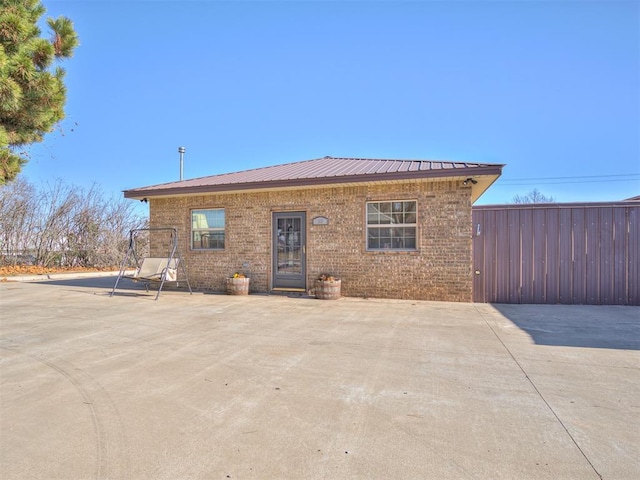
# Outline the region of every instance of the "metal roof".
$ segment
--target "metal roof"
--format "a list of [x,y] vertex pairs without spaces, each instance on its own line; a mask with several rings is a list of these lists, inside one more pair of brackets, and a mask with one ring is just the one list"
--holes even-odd
[[231,173],[222,174],[143,187],[124,191],[125,198],[139,198],[227,192],[241,190],[252,190],[318,186],[339,184],[450,177],[470,176],[495,176],[494,180],[499,176],[504,165],[494,164],[423,160],[376,159],[353,158],[328,157],[278,165]]

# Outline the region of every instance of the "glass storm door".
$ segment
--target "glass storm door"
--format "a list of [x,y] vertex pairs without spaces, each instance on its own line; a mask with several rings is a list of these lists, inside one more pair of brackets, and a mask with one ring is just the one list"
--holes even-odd
[[305,260],[306,238],[306,214],[302,212],[282,212],[273,214],[273,288],[306,289],[306,264]]

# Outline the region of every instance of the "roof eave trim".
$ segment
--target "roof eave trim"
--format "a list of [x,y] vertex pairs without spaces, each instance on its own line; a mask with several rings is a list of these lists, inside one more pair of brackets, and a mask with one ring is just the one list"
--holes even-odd
[[486,165],[488,166],[470,167],[455,169],[431,170],[407,172],[396,172],[377,174],[365,174],[329,177],[305,178],[258,182],[233,183],[217,185],[206,185],[187,187],[179,186],[146,190],[147,189],[132,189],[123,191],[125,198],[136,199],[165,196],[173,196],[230,192],[232,191],[272,189],[326,185],[333,185],[349,183],[363,183],[399,180],[409,180],[468,176],[501,175],[503,165]]

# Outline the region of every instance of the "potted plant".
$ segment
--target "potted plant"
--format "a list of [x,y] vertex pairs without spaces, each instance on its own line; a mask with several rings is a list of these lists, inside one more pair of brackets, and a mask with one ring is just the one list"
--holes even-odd
[[315,282],[315,297],[319,299],[328,300],[334,300],[340,298],[341,284],[341,280],[336,278],[332,275],[328,274],[321,274]]
[[230,277],[226,279],[226,290],[227,294],[232,295],[248,295],[249,291],[250,278],[242,273],[236,272]]

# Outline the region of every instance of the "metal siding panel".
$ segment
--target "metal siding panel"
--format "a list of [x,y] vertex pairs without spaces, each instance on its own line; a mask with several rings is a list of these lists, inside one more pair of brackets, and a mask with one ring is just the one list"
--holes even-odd
[[587,269],[586,242],[586,232],[587,230],[585,216],[585,208],[582,207],[572,208],[572,248],[573,252],[572,263],[572,304],[582,304],[586,303],[586,273]]
[[613,228],[613,295],[612,304],[623,305],[627,303],[628,276],[627,265],[627,255],[628,251],[627,246],[627,220],[626,209],[623,207],[614,207],[612,220]]
[[572,304],[572,278],[573,274],[572,255],[572,231],[573,227],[572,220],[572,209],[561,209],[559,212],[559,242],[558,246],[559,250],[558,260],[559,264],[559,270],[558,301],[562,304]]
[[530,209],[522,209],[520,216],[520,222],[522,249],[522,266],[521,277],[522,281],[521,294],[521,303],[534,303],[534,297],[533,284],[534,274],[533,225],[533,211]]
[[586,209],[585,214],[586,238],[586,303],[589,304],[600,304],[599,291],[600,282],[599,257],[599,242],[600,238],[599,231],[599,215],[597,209]]
[[509,303],[514,304],[520,303],[521,295],[521,271],[522,267],[521,248],[520,221],[519,222],[520,210],[508,210],[508,239],[509,243],[508,252],[508,266],[509,270],[508,285],[508,297]]
[[533,262],[534,273],[533,278],[533,299],[534,303],[546,303],[546,213],[546,209],[533,210],[533,245],[534,249]]
[[546,264],[546,303],[553,304],[559,303],[559,237],[560,233],[559,228],[559,212],[557,208],[547,208],[546,229],[546,255],[547,259]]
[[492,210],[485,213],[484,228],[485,246],[484,251],[485,259],[484,263],[485,267],[484,273],[485,295],[485,301],[491,303],[495,303],[497,298],[496,289],[497,268],[496,263],[496,247],[497,239],[496,216],[496,212]]
[[571,206],[537,207],[518,207],[511,205],[500,208],[485,209],[482,230],[482,273],[480,281],[484,286],[484,300],[490,302],[588,304],[617,304],[640,305],[640,205],[603,204]]
[[627,262],[628,266],[628,296],[627,304],[632,305],[640,306],[640,207],[629,207],[627,213],[627,226],[628,236],[627,238],[628,252]]
[[508,212],[504,210],[496,212],[496,229],[497,233],[496,240],[496,270],[497,274],[496,283],[496,303],[509,303],[509,259],[508,255],[509,239],[509,233]]
[[613,290],[613,269],[614,265],[613,248],[613,215],[612,208],[601,208],[599,211],[599,265],[600,275],[598,288],[599,292],[599,303],[603,305],[611,305],[614,297]]
[[[484,211],[474,211],[472,213],[472,227],[473,249],[473,302],[486,302],[485,282],[484,281],[486,275],[484,262],[485,258],[484,251],[486,247],[485,240],[485,232]],[[480,275],[475,273],[480,271]]]

